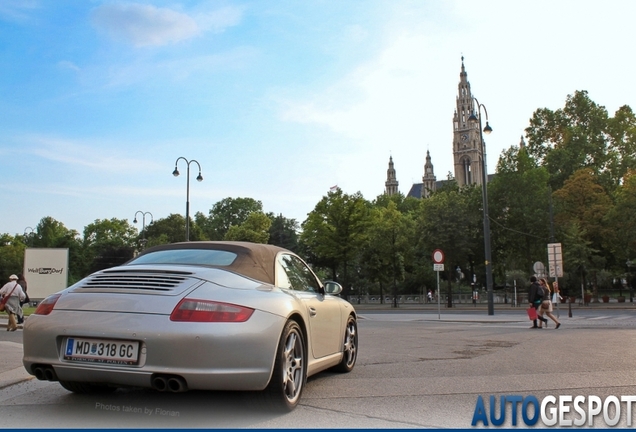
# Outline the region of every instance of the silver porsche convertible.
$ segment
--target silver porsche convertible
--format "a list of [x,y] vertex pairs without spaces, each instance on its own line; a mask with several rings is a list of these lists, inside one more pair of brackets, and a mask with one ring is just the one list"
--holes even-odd
[[106,392],[121,387],[143,387],[163,391],[180,392],[188,390],[259,390],[269,405],[285,410],[292,410],[299,402],[307,377],[328,369],[341,372],[351,372],[357,359],[358,345],[356,313],[352,305],[338,296],[342,289],[337,282],[321,282],[303,260],[290,251],[275,246],[242,242],[185,242],[149,248],[124,265],[97,272],[41,302],[24,325],[24,367],[39,380],[58,381],[65,389],[79,393]]

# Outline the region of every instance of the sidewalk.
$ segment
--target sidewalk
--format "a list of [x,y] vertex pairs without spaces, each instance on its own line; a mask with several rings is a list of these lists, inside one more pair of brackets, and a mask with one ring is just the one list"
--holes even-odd
[[0,350],[1,354],[0,369],[0,394],[2,393],[2,389],[20,382],[29,380],[35,378],[27,372],[22,363],[23,349],[21,343],[6,341],[0,341]]

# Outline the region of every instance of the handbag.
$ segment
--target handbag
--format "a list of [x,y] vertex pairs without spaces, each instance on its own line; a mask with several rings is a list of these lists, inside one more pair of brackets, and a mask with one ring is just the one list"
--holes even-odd
[[537,318],[537,313],[535,308],[533,307],[535,306],[531,306],[527,309],[527,313],[530,320],[536,320]]
[[17,282],[16,284],[8,295],[2,298],[2,300],[0,300],[0,311],[5,311],[6,309],[6,307],[5,306],[13,292],[18,285]]
[[546,310],[549,310],[550,306],[550,300],[543,300],[541,304],[541,307]]
[[30,299],[28,295],[28,294],[25,293],[25,299],[21,301],[20,302],[21,307],[22,305],[30,303]]

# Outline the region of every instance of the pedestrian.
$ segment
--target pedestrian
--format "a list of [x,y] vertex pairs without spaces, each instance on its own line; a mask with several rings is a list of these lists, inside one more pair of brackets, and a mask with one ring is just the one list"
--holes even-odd
[[9,320],[7,328],[7,331],[14,331],[18,328],[16,321],[16,315],[22,316],[22,310],[19,302],[24,299],[25,295],[18,281],[18,277],[14,274],[9,277],[9,281],[0,289],[0,295],[3,301],[6,301],[4,306],[6,311],[9,316]]
[[[18,279],[17,280],[18,284],[21,286],[25,296],[24,300],[20,300],[20,306],[22,306],[30,302],[30,299],[27,292],[27,283],[25,278],[23,274],[22,275],[21,273],[17,275]],[[24,316],[22,315],[18,315],[17,318],[17,323],[19,324],[23,324],[24,320]]]
[[428,291],[427,300],[429,303],[433,301],[433,294],[431,290]]
[[[541,278],[539,282],[545,293],[540,307],[537,312],[539,316],[543,321],[543,316],[544,314],[554,321],[556,325],[555,329],[559,328],[561,324],[557,319],[552,313],[553,309],[551,298],[551,291],[550,286],[548,282],[545,278]],[[545,319],[545,325],[547,329],[547,319]]]
[[[544,294],[543,289],[537,281],[536,276],[531,276],[530,280],[531,284],[528,291],[528,301],[533,308],[538,311],[543,299]],[[537,319],[534,319],[532,329],[540,328],[542,327],[537,325]],[[542,317],[538,317],[541,321],[547,323],[547,319]]]

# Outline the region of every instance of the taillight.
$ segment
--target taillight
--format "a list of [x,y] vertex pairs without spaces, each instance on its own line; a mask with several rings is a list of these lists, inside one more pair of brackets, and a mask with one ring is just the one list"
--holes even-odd
[[189,322],[245,322],[250,318],[255,309],[236,305],[205,300],[191,299],[186,298],[180,301],[171,314],[170,321]]
[[59,298],[61,296],[61,292],[50,296],[45,299],[39,303],[34,313],[36,315],[46,315],[50,314]]

